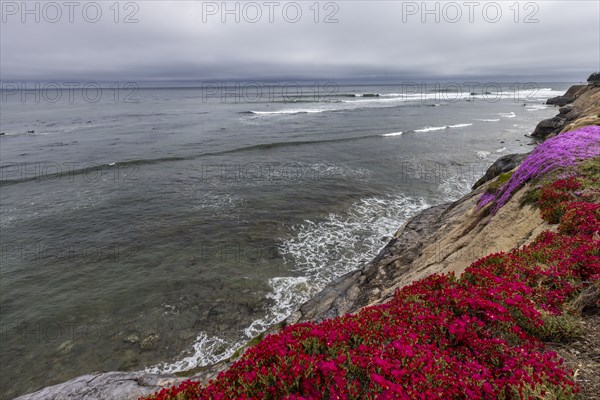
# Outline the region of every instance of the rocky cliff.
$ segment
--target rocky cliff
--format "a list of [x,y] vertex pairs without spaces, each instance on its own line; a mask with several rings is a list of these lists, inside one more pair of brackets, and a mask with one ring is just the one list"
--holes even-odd
[[561,132],[569,131],[587,125],[596,125],[600,124],[600,87],[591,85],[577,85],[570,88],[565,95],[553,98],[548,100],[546,104],[553,104],[559,106],[559,114],[552,118],[541,121],[536,127],[531,136],[540,139],[545,139],[553,136]]
[[[436,206],[423,211],[412,218],[398,231],[377,257],[359,270],[347,274],[326,288],[287,319],[287,323],[311,320],[320,320],[354,312],[365,306],[386,302],[397,289],[433,273],[453,271],[458,275],[473,261],[489,253],[508,250],[528,243],[542,231],[554,229],[541,219],[538,211],[527,205],[521,208],[520,201],[528,186],[518,191],[506,205],[491,220],[477,209],[477,200],[499,174],[512,170],[522,161],[525,155],[511,155],[500,158],[476,184],[474,191],[456,202]],[[86,375],[18,398],[18,400],[114,400],[132,400],[187,379],[202,381],[209,379],[228,366],[229,362],[223,362],[184,378],[173,375],[154,375],[143,372],[111,372]],[[552,123],[542,121],[533,135],[542,138],[589,124],[600,124],[600,88],[573,87],[565,94],[571,104],[560,109],[560,113]]]

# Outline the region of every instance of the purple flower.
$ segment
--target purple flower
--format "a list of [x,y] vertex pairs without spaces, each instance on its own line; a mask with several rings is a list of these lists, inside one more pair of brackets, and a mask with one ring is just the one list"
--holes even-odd
[[537,178],[558,168],[572,166],[594,157],[600,156],[600,126],[588,126],[570,132],[566,132],[547,140],[538,146],[523,162],[507,182],[503,185],[492,195],[484,192],[478,202],[479,207],[483,207],[493,201],[495,202],[494,208],[490,211],[493,216],[501,207],[507,203],[514,193],[532,178]]
[[486,205],[495,200],[495,195],[486,192],[482,194],[478,202],[478,207],[481,208],[485,207]]

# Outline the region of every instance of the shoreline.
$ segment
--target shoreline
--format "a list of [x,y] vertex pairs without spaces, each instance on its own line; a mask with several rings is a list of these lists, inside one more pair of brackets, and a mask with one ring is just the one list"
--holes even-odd
[[[433,206],[420,212],[408,220],[374,259],[358,270],[344,275],[323,289],[317,296],[305,303],[285,320],[287,324],[310,320],[318,321],[356,311],[365,306],[382,303],[389,299],[396,289],[432,273],[449,271],[460,272],[458,266],[488,253],[490,249],[499,250],[520,246],[548,227],[543,221],[535,219],[528,213],[519,213],[513,208],[504,209],[507,218],[496,218],[498,222],[491,227],[482,225],[482,221],[471,212],[479,196],[485,189],[486,184],[500,174],[511,170],[522,162],[523,155],[507,155],[496,160],[471,192],[456,202]],[[180,374],[150,374],[143,371],[131,372],[111,372],[86,375],[16,398],[20,400],[49,399],[135,399],[188,379],[206,381],[231,365],[232,359],[214,365],[188,371],[189,375],[184,377]],[[561,131],[596,116],[572,107],[567,111],[562,106],[559,121],[547,122],[541,121],[532,136],[544,139]],[[518,227],[509,239],[502,241],[506,227]],[[470,249],[464,242],[475,242],[480,247]],[[279,328],[275,326],[268,329],[265,334],[273,333]],[[494,232],[489,243],[481,242],[482,237],[488,238]],[[596,98],[600,98],[600,87],[593,91]],[[545,128],[552,125],[552,130]]]

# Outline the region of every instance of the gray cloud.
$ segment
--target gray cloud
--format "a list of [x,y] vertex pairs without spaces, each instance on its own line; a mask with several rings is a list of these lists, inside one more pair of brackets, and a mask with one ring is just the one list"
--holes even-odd
[[[404,80],[413,78],[502,77],[509,79],[583,80],[590,72],[600,69],[600,4],[596,1],[554,1],[518,2],[518,16],[512,1],[448,2],[356,1],[318,2],[319,21],[315,23],[314,1],[296,1],[303,14],[295,24],[288,21],[295,16],[295,4],[280,0],[274,10],[272,23],[268,21],[269,5],[263,1],[239,2],[239,24],[234,21],[234,14],[221,15],[223,2],[177,1],[139,1],[119,3],[118,23],[114,22],[113,1],[81,2],[74,9],[73,22],[69,21],[68,8],[63,1],[56,1],[63,15],[54,24],[56,6],[40,2],[27,2],[28,10],[38,7],[40,22],[36,22],[34,14],[23,14],[22,3],[2,0],[1,51],[0,72],[2,80],[31,79],[186,79],[373,79]],[[96,4],[103,12],[97,23],[87,22],[82,11],[87,6],[87,18],[93,17]],[[138,23],[123,23],[124,18],[132,11]],[[323,18],[332,11],[337,23],[324,23]],[[259,22],[251,23],[257,9],[263,12]],[[424,7],[438,11],[424,15]],[[228,9],[236,8],[236,2],[227,2]],[[203,10],[218,11],[213,15],[203,14]],[[525,23],[527,15],[538,22]],[[469,6],[473,12],[469,21]],[[290,12],[283,14],[284,6]]]

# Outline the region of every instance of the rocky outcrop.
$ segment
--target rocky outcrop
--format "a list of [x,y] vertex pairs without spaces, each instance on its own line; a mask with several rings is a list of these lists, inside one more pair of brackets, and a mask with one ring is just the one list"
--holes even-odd
[[18,399],[23,400],[45,399],[46,400],[83,400],[112,399],[116,400],[125,399],[136,399],[141,396],[148,395],[166,386],[176,383],[176,377],[170,379],[153,375],[149,375],[142,372],[127,373],[125,372],[111,372],[109,373],[84,375],[62,384],[48,387],[32,394],[19,397]]
[[591,85],[575,85],[570,87],[564,95],[551,98],[547,100],[546,104],[550,105],[554,105],[563,106],[573,102],[582,94],[591,89]]
[[580,96],[565,112],[565,124],[560,132],[567,132],[584,126],[593,125],[600,125],[600,86],[596,86]]
[[483,177],[482,177],[473,185],[472,189],[474,190],[489,181],[501,174],[509,171],[513,169],[519,165],[530,153],[524,153],[520,154],[511,154],[501,157],[492,164],[487,170]]
[[564,114],[560,114],[555,117],[543,120],[537,125],[534,131],[531,136],[535,138],[544,139],[549,137],[561,131],[566,123],[566,117]]
[[552,118],[541,121],[536,127],[531,136],[539,139],[545,139],[564,131],[576,129],[578,127],[595,124],[600,124],[600,87],[589,85],[574,85],[564,95],[547,100],[547,104],[551,104],[560,105],[559,114]]
[[78,377],[63,383],[44,388],[36,392],[18,397],[14,400],[136,400],[140,397],[149,395],[167,387],[179,384],[184,380],[207,381],[214,378],[221,371],[227,368],[229,364],[225,361],[202,369],[185,377],[171,374],[151,374],[144,371],[126,372],[109,372],[89,374]]

